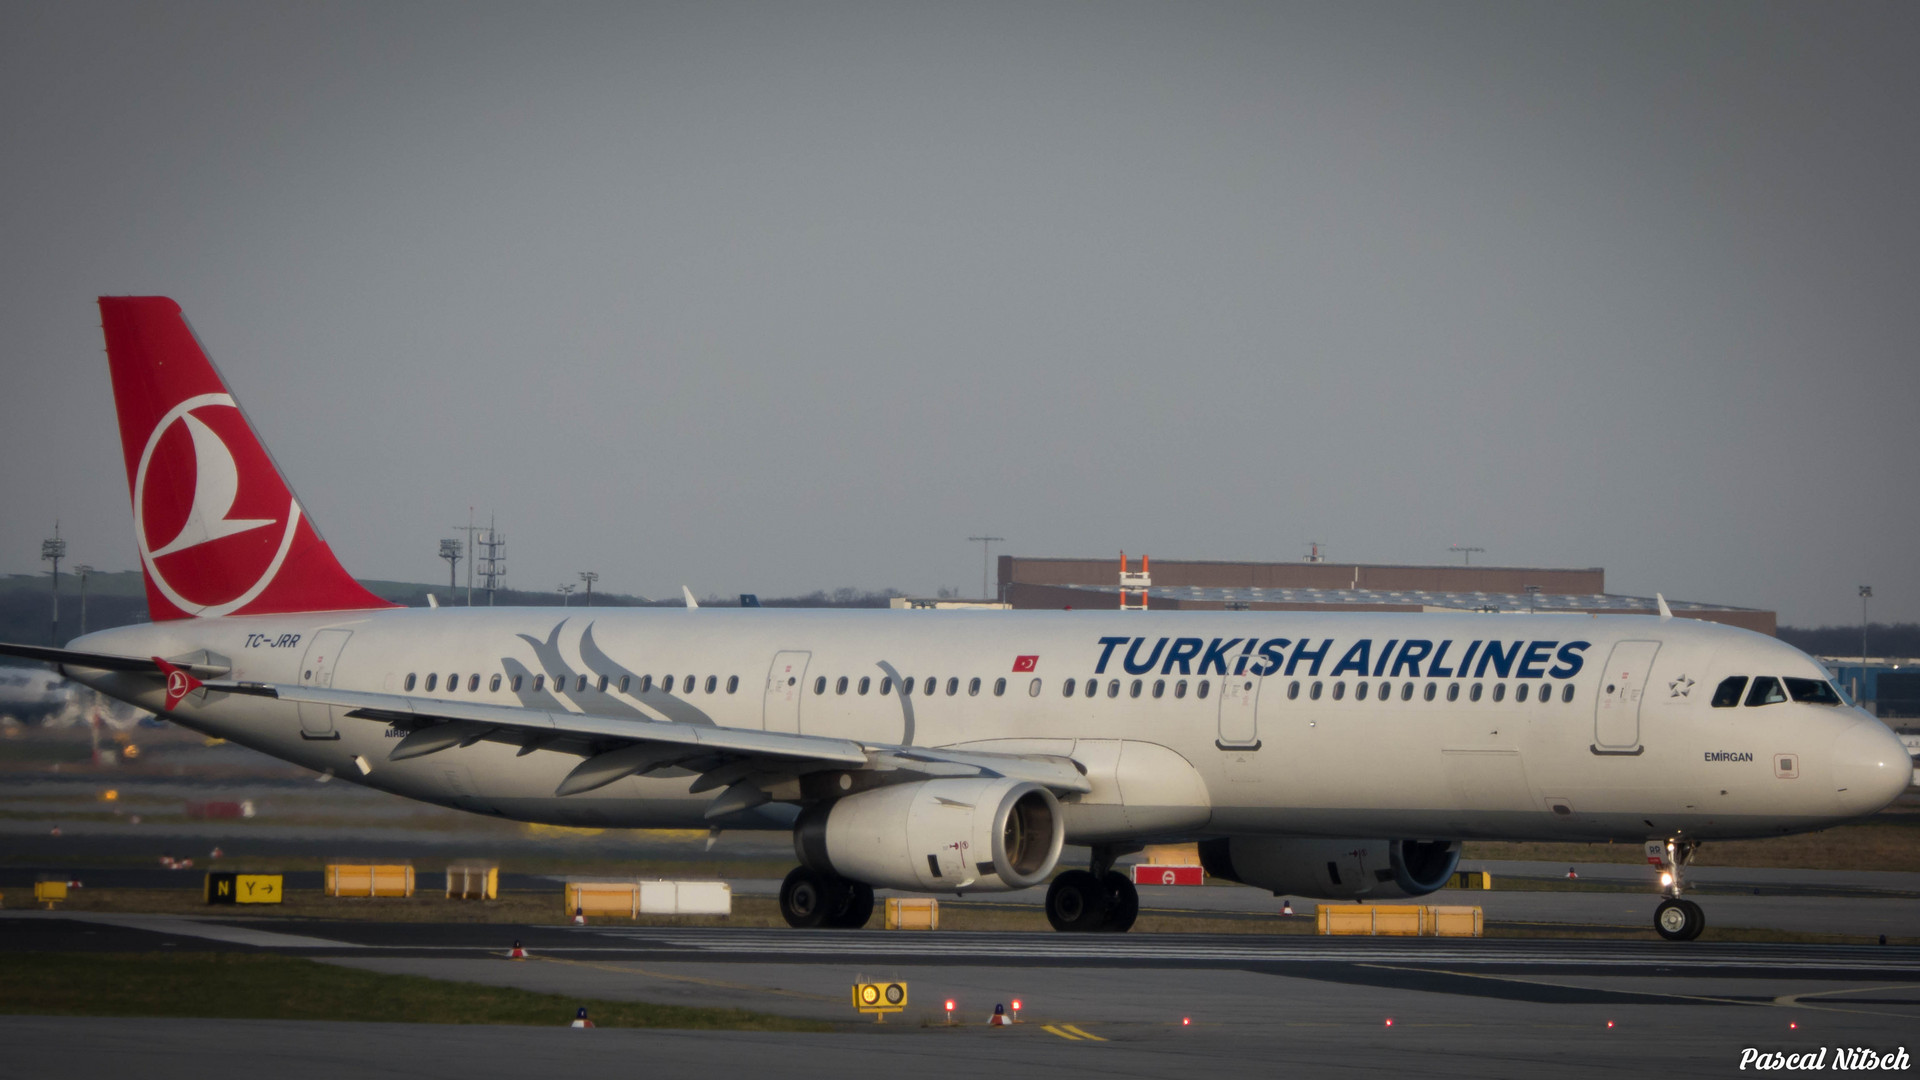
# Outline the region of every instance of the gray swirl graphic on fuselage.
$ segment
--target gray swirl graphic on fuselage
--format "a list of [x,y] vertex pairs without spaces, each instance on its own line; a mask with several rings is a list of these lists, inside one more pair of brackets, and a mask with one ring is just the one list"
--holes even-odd
[[[716,726],[711,718],[697,707],[655,685],[650,691],[636,695],[643,705],[658,712],[671,721],[710,726]],[[594,641],[594,624],[589,623],[581,637],[580,650],[582,658],[594,671],[607,675],[616,685],[621,677],[637,681],[643,676],[612,659]],[[608,695],[601,695],[615,702],[623,715],[643,716],[641,711]]]
[[895,686],[895,694],[900,700],[903,716],[903,734],[900,745],[907,746],[913,745],[916,725],[911,694],[905,690],[907,683],[900,676],[897,670],[891,663],[882,661],[877,665],[886,675],[892,678]]

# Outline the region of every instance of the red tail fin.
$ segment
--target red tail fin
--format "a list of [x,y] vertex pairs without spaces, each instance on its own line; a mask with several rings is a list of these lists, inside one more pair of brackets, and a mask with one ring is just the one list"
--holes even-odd
[[267,614],[391,607],[350,578],[321,538],[171,299],[160,297],[104,297],[99,300],[151,617],[156,621],[235,614]]

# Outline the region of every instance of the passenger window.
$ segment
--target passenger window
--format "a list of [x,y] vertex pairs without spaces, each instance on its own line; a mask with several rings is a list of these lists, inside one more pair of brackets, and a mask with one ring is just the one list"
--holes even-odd
[[916,678],[909,677],[902,680],[901,687],[901,692],[903,696],[912,696],[916,683]]
[[1837,692],[1826,680],[1786,677],[1783,681],[1793,701],[1831,706],[1838,706],[1843,703]]
[[1176,681],[1174,689],[1174,695],[1176,699],[1182,699],[1186,696],[1188,685],[1185,679]]
[[1204,699],[1208,697],[1210,689],[1210,682],[1206,679],[1201,679],[1196,686],[1196,697],[1200,699]]
[[717,688],[717,676],[710,675],[705,679],[704,689],[705,693],[710,694],[714,693]]
[[1715,692],[1711,704],[1713,708],[1730,708],[1738,705],[1748,680],[1746,676],[1733,676],[1722,680]]
[[1301,684],[1297,681],[1290,682],[1288,689],[1287,694],[1288,700],[1294,700],[1298,698]]
[[1063,681],[1063,697],[1071,698],[1075,695],[1076,689],[1076,678],[1069,677]]
[[1037,677],[1030,681],[1029,693],[1030,697],[1038,697],[1042,689],[1042,680]]
[[736,675],[730,675],[726,685],[726,693],[731,694],[736,693],[740,678]]
[[871,686],[871,682],[870,677],[863,676],[859,681],[856,688],[858,694],[862,696],[868,694]]
[[536,674],[533,681],[532,688],[534,692],[540,692],[544,690],[545,678],[544,674]]
[[[670,674],[661,677],[660,684],[661,690],[666,693],[672,693],[675,685],[675,677]],[[560,685],[559,680],[556,680],[556,686]]]
[[1769,676],[1762,676],[1754,679],[1746,698],[1746,706],[1758,706],[1785,702],[1787,698],[1777,679]]
[[1506,692],[1506,685],[1503,683],[1496,683],[1493,688],[1492,699],[1496,703],[1504,700]]
[[1573,684],[1569,683],[1564,685],[1562,692],[1562,699],[1563,703],[1570,703],[1574,700],[1575,689]]
[[522,689],[524,676],[520,674],[516,674],[512,678],[510,686],[512,691],[518,694]]
[[426,692],[432,692],[435,690],[438,678],[437,673],[429,673],[426,678],[424,688]]
[[1003,677],[996,679],[994,686],[994,696],[999,697],[1004,696],[1007,684],[1007,680]]
[[[648,674],[644,674],[640,677],[639,684],[639,692],[643,694],[651,692],[653,685],[652,675]],[[537,680],[536,681],[536,689],[538,689]]]
[[1164,679],[1158,679],[1154,682],[1152,695],[1155,699],[1159,699],[1163,697],[1166,689],[1166,683]]
[[405,677],[403,690],[409,693],[415,689],[416,681],[416,673],[410,673]]
[[609,685],[609,676],[602,674],[596,679],[596,688],[597,692],[604,693]]
[[887,676],[882,678],[878,691],[880,695],[886,696],[892,694],[893,685],[891,676]]
[[837,695],[843,695],[848,691],[849,681],[846,676],[842,676],[837,679],[835,686],[835,691]]
[[1309,694],[1310,700],[1319,700],[1322,694],[1323,686],[1321,682],[1317,680],[1311,684]]
[[502,676],[496,673],[491,676],[489,682],[489,688],[490,692],[498,692],[502,684]]
[[[576,687],[576,692],[585,692],[588,682],[588,675],[585,673],[581,673],[577,676]],[[604,689],[604,676],[601,681],[601,689]]]
[[618,691],[624,694],[629,691],[631,683],[631,676],[627,674],[623,674],[618,685]]
[[924,681],[923,688],[923,692],[925,696],[933,696],[936,691],[937,677],[927,677]]
[[978,696],[982,685],[981,679],[977,677],[972,677],[968,684],[968,692],[969,696]]
[[1482,684],[1476,683],[1471,686],[1468,699],[1472,702],[1477,702],[1481,700],[1483,689]]
[[1403,684],[1400,697],[1402,701],[1411,701],[1415,688],[1414,683],[1410,681]]
[[452,693],[458,691],[459,687],[460,676],[456,673],[451,673],[447,678],[446,684],[447,692]]
[[1344,681],[1337,681],[1333,684],[1331,697],[1336,701],[1344,699],[1346,689]]
[[1516,687],[1515,696],[1516,702],[1523,703],[1528,700],[1529,692],[1529,684],[1522,682]]
[[959,680],[955,677],[949,677],[946,690],[947,696],[953,696],[957,695],[959,686]]
[[1114,679],[1109,681],[1107,692],[1109,698],[1117,698],[1120,690],[1120,680]]
[[1448,702],[1455,702],[1459,699],[1460,687],[1458,683],[1453,683],[1449,685],[1446,697]]
[[695,684],[695,676],[690,674],[684,677],[683,688],[683,692],[689,694],[693,692]]
[[825,676],[817,676],[814,688],[815,695],[820,695],[824,694],[827,680]]
[[1135,679],[1131,683],[1129,693],[1130,697],[1136,699],[1141,696],[1143,689],[1143,680]]
[[1098,687],[1098,680],[1090,677],[1085,684],[1084,696],[1091,699],[1097,695]]
[[1437,692],[1437,684],[1429,682],[1425,687],[1423,695],[1423,699],[1430,702],[1435,700]]

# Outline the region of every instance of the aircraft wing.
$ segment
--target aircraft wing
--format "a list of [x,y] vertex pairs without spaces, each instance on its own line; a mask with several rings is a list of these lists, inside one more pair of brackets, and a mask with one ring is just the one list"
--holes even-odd
[[878,773],[879,782],[902,782],[932,776],[1001,776],[1035,782],[1059,792],[1091,792],[1091,784],[1071,758],[956,751],[858,742],[839,738],[548,710],[315,687],[209,681],[207,691],[257,695],[342,709],[347,717],[387,723],[408,731],[387,756],[396,762],[482,741],[514,743],[523,755],[539,751],[572,753],[585,759],[555,789],[558,796],[585,793],[630,775],[677,769],[700,773],[691,790],[727,789],[705,813],[711,819],[771,801],[768,788],[797,787],[808,774],[833,771]]

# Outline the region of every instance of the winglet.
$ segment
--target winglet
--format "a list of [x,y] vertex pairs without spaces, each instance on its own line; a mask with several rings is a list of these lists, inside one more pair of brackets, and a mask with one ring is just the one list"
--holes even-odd
[[696,609],[700,606],[688,587],[683,584],[683,595],[685,599],[686,607],[690,609]]
[[166,694],[164,708],[168,711],[173,710],[185,696],[194,691],[203,688],[203,683],[188,672],[160,657],[156,656],[151,658],[165,677]]
[[1657,592],[1656,599],[1659,616],[1662,620],[1669,620],[1674,617],[1670,608],[1664,599],[1663,595]]

